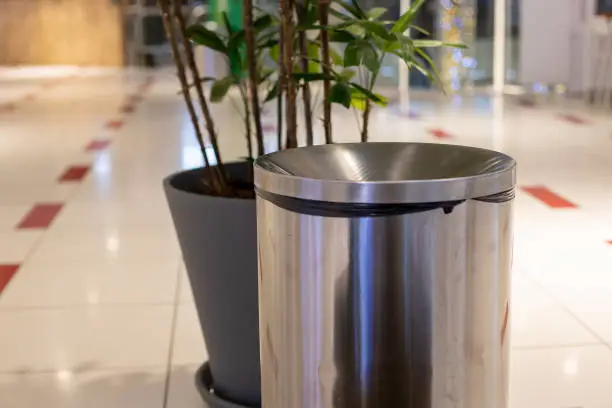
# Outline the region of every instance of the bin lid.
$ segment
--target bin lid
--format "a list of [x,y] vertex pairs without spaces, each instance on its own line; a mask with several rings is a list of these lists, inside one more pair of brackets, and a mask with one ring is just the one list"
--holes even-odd
[[444,202],[486,197],[513,190],[515,183],[515,160],[503,153],[472,147],[443,144],[415,143],[350,143],[323,145],[285,150],[262,156],[255,163],[255,188],[260,192],[305,200],[341,203],[387,204]]

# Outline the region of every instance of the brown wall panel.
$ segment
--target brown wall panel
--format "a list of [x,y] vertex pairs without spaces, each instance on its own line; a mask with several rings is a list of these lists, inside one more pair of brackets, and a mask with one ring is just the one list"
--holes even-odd
[[72,65],[119,66],[123,64],[123,52],[120,9],[112,0],[0,0],[0,65]]

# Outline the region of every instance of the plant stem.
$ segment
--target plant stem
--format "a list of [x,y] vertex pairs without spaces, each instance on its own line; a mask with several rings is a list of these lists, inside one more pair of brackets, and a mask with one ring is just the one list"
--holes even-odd
[[[324,79],[323,84],[323,122],[325,139],[325,143],[329,144],[333,143],[332,135],[331,116],[331,103],[329,99],[331,91],[331,83],[329,79]],[[323,74],[327,77],[330,75],[330,64],[329,41],[329,37],[327,29],[323,28],[320,33],[321,37],[322,69]],[[330,3],[330,0],[320,0],[318,12],[320,25],[324,27],[328,27],[328,11]]]
[[[366,99],[366,103],[362,118],[363,118],[363,122],[361,133],[361,142],[363,143],[368,142],[369,136],[369,120],[372,107],[370,99]],[[372,72],[370,75],[370,80],[368,88],[369,92],[373,92],[380,69],[382,65],[383,60],[386,53],[383,52],[379,58],[376,71]]]
[[294,0],[279,0],[282,22],[283,38],[284,40],[282,46],[284,49],[284,79],[287,97],[286,101],[285,118],[287,127],[286,136],[286,140],[287,148],[293,148],[297,147],[297,121],[296,98],[297,94],[296,89],[296,83],[293,77],[293,57],[294,35]]
[[209,135],[210,140],[217,163],[216,167],[221,188],[225,190],[229,189],[225,174],[224,167],[218,143],[214,122],[207,103],[200,78],[199,70],[195,61],[193,47],[187,36],[187,28],[182,11],[182,2],[178,0],[174,0],[174,16],[178,22],[184,50],[188,65],[190,69],[198,98],[204,119],[205,125]]
[[279,151],[283,149],[283,142],[282,138],[283,132],[283,118],[284,114],[283,109],[283,96],[285,92],[285,73],[284,56],[283,37],[284,39],[283,30],[283,24],[281,21],[281,29],[279,35],[279,58],[278,65],[279,69],[278,80],[277,113],[277,145]]
[[[170,11],[170,0],[158,0],[162,11],[162,18],[165,30],[171,46],[172,54],[174,60],[177,68],[177,73],[186,105],[196,136],[197,141],[203,156],[206,169],[210,167],[210,163],[207,156],[203,136],[200,129],[199,123],[191,96],[185,68],[179,49],[178,42],[176,38],[175,29]],[[217,187],[219,183],[218,174],[213,171],[212,183],[213,189]]]
[[253,28],[253,0],[243,0],[243,19],[245,39],[246,49],[246,58],[249,74],[249,81],[250,97],[252,105],[252,109],[256,135],[258,156],[264,155],[264,144],[258,91],[259,75],[255,49],[255,42]]
[[238,82],[238,87],[240,91],[242,101],[244,106],[245,114],[244,118],[245,124],[245,130],[247,145],[248,157],[252,162],[253,157],[252,134],[250,115],[249,99],[242,83]]
[[[304,115],[306,131],[306,145],[311,147],[314,143],[311,98],[310,86],[308,82],[304,82],[302,88],[302,92],[304,108]],[[303,73],[309,73],[308,61],[307,57],[308,51],[307,37],[305,31],[300,31],[298,34],[298,39],[302,56],[300,60]]]

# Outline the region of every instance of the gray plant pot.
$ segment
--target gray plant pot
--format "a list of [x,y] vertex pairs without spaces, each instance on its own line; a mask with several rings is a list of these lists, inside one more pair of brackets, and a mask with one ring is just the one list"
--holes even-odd
[[[211,408],[240,407],[259,407],[261,402],[258,329],[257,246],[255,200],[215,197],[196,193],[203,168],[173,174],[164,180],[164,187],[190,281],[202,331],[209,355],[209,362],[202,362],[208,374],[205,382],[202,375],[196,375],[196,386]],[[250,164],[244,163],[226,164],[226,170],[233,179],[244,180]]]

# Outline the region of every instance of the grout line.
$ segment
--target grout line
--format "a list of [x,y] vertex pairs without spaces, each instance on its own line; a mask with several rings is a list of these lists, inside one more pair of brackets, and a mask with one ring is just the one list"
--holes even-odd
[[603,345],[598,342],[593,342],[589,343],[569,344],[548,345],[528,346],[510,346],[511,351],[534,350],[562,349],[573,348],[579,348],[600,347]]
[[[149,365],[125,366],[99,366],[83,368],[77,366],[68,368],[70,372],[77,374],[95,372],[106,372],[110,371],[115,372],[132,372],[139,370],[163,369],[164,365],[154,364]],[[20,368],[5,370],[0,369],[0,374],[17,375],[21,376],[26,375],[53,374],[57,374],[58,370],[57,368],[49,368],[33,369],[18,367]]]
[[[61,311],[80,311],[92,308],[103,308],[107,307],[111,308],[116,307],[140,307],[144,306],[153,307],[166,307],[173,306],[175,302],[144,302],[140,303],[120,302],[112,302],[106,303],[91,304],[82,304],[84,303],[65,305],[58,305],[44,306],[40,305],[32,306],[0,306],[0,314],[8,312],[22,312],[46,310]],[[23,269],[21,266],[19,269]]]
[[567,306],[564,302],[563,302],[551,291],[544,285],[537,280],[527,274],[526,274],[525,278],[529,280],[536,286],[542,290],[550,296],[553,301],[557,304],[565,311],[581,326],[590,334],[596,339],[600,342],[599,345],[603,345],[612,351],[612,344],[609,343],[588,325],[581,319],[571,310]]
[[178,316],[178,312],[181,302],[180,303],[181,285],[182,284],[181,273],[182,257],[180,257],[177,269],[177,273],[175,293],[173,317],[172,319],[168,357],[166,368],[166,377],[164,387],[164,392],[162,408],[167,408],[169,395],[172,370],[173,353],[175,341],[177,324]]

